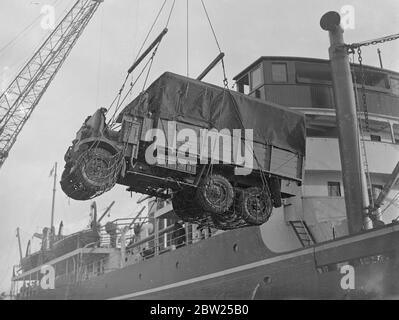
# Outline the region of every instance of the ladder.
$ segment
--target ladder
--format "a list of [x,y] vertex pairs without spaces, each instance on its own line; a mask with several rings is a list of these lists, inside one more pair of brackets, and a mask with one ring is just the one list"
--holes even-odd
[[35,53],[4,92],[0,94],[0,168],[1,168],[16,140],[18,135],[30,117],[33,111],[75,44],[100,4],[104,0],[78,0],[42,45]]
[[296,220],[298,221],[289,221],[298,239],[304,248],[315,244],[315,241],[305,221],[301,220]]

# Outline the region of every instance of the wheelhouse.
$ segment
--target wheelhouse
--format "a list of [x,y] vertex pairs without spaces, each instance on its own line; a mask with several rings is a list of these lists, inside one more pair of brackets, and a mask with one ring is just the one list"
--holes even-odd
[[[337,138],[337,133],[335,121],[335,111],[330,64],[328,60],[290,57],[261,57],[234,78],[238,91],[251,96],[293,108],[298,108],[306,114],[308,137],[326,137]],[[364,66],[362,73],[359,65],[352,64],[352,77],[357,90],[358,104],[362,119],[361,123],[363,128],[368,127],[364,139],[376,142],[399,144],[399,92],[399,73],[384,69],[368,66]],[[363,80],[367,105],[368,120],[367,124],[363,113],[362,88]]]

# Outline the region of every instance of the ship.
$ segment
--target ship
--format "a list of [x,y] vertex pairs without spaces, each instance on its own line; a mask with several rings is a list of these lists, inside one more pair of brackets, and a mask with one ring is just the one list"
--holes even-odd
[[[282,206],[274,208],[267,223],[222,231],[211,224],[183,223],[175,213],[171,199],[149,198],[147,217],[115,220],[102,227],[95,224],[100,239],[90,244],[69,246],[58,256],[23,267],[19,265],[14,267],[12,294],[16,299],[101,299],[118,300],[141,299],[262,299],[380,299],[397,298],[399,291],[399,281],[396,281],[399,269],[399,224],[397,219],[386,220],[386,216],[395,217],[396,208],[393,204],[398,195],[399,121],[399,72],[349,62],[348,48],[344,45],[338,14],[330,11],[321,20],[321,27],[330,33],[330,60],[298,57],[268,56],[260,57],[235,77],[237,93],[283,106],[304,114],[306,118],[306,159],[303,166],[304,178],[296,188],[296,195],[282,199]],[[42,281],[46,276],[42,266],[52,266],[55,274],[54,288],[43,288]],[[361,98],[368,108],[359,110]]]

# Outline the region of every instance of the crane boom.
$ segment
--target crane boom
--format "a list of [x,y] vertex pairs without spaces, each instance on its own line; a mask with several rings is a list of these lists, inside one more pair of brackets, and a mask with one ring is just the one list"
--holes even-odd
[[43,95],[65,60],[100,4],[104,0],[78,0],[33,56],[26,64],[0,97],[0,169],[4,163],[19,134]]

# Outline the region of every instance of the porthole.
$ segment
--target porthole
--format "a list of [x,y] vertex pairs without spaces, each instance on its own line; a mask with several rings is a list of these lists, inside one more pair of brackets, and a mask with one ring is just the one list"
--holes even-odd
[[265,276],[263,280],[264,283],[266,284],[270,284],[271,282],[271,277],[269,276]]

